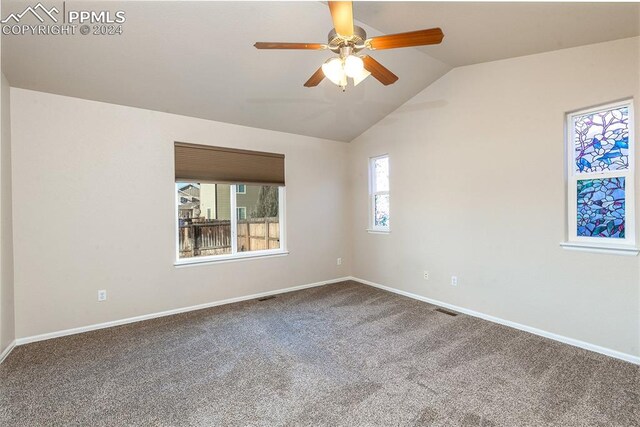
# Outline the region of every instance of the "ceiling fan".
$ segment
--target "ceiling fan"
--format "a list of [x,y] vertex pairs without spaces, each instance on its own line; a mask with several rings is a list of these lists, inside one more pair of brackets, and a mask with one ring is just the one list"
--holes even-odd
[[313,43],[298,43],[258,42],[253,45],[258,49],[289,49],[312,50],[329,50],[340,55],[328,60],[314,73],[304,85],[306,87],[315,87],[326,77],[345,91],[349,78],[353,79],[354,87],[371,75],[386,86],[392,84],[399,80],[397,76],[370,56],[357,54],[364,49],[378,50],[437,44],[441,43],[444,35],[440,28],[435,28],[382,36],[367,39],[365,30],[353,24],[353,10],[351,1],[329,1],[328,4],[332,17],[334,28],[329,32],[327,44]]

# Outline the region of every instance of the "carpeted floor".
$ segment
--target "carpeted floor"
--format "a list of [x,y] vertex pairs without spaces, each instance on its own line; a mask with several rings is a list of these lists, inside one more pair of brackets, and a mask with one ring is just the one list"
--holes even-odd
[[17,347],[0,367],[0,425],[5,426],[318,426],[640,426],[640,367],[464,315],[454,317],[434,311],[436,307],[350,281],[281,295],[265,301],[249,301]]

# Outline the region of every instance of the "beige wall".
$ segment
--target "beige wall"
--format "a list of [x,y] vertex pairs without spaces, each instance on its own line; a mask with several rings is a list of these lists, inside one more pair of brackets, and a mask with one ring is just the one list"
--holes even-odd
[[[347,254],[347,222],[342,214],[348,210],[347,177],[347,145],[343,143],[263,130],[12,88],[14,208],[15,255],[15,275],[16,333],[19,338],[299,285],[346,276],[350,270]],[[177,268],[173,264],[175,260],[175,190],[173,168],[173,144],[174,140],[282,153],[286,154],[287,230],[288,256],[228,263]],[[108,290],[108,302],[97,303],[98,289]],[[343,257],[345,263],[336,267],[336,257]]]
[[0,353],[12,343],[15,337],[14,316],[14,286],[13,253],[12,208],[12,179],[11,144],[10,87],[3,73],[1,79],[1,103],[0,107],[1,119],[0,180],[0,283]]
[[[639,110],[639,43],[635,38],[454,69],[350,144],[350,163],[352,170],[353,276],[636,356],[640,355],[640,257],[616,256],[563,250],[559,245],[566,232],[563,138],[564,112],[634,96],[637,116]],[[367,157],[386,153],[390,154],[391,186],[391,235],[367,234]],[[452,288],[449,276],[458,275],[459,285]],[[430,281],[422,278],[424,269],[430,272]]]

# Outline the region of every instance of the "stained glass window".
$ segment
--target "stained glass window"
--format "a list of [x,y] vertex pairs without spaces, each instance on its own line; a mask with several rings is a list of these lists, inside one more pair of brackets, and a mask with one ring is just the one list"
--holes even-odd
[[625,238],[625,177],[615,178],[577,180],[577,236]]
[[575,168],[576,172],[590,172],[611,171],[629,168],[629,109],[626,105],[621,107],[609,109],[582,115],[574,116],[574,134]]
[[385,228],[389,226],[389,194],[383,194],[381,195],[375,195],[375,200],[374,227],[380,227]]
[[626,101],[572,113],[567,116],[569,156],[568,205],[569,240],[576,242],[604,244],[613,243],[612,248],[635,243],[634,193],[633,136],[633,101]]

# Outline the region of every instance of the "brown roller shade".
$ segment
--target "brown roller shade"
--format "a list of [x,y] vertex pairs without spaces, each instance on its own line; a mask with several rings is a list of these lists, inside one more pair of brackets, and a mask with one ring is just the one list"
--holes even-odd
[[175,181],[192,182],[236,183],[284,185],[284,155],[264,152],[192,144],[175,142]]

